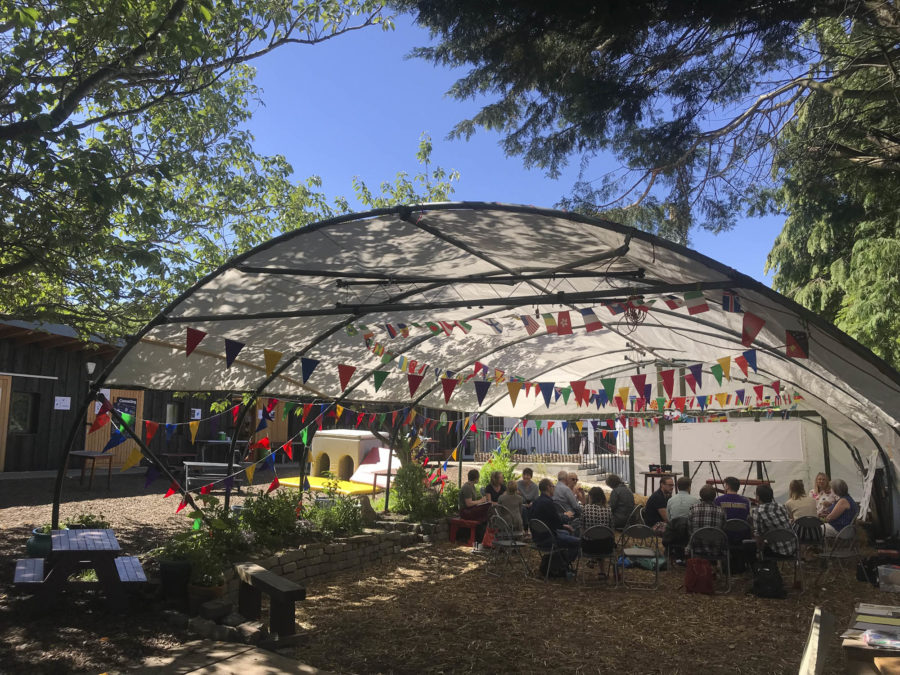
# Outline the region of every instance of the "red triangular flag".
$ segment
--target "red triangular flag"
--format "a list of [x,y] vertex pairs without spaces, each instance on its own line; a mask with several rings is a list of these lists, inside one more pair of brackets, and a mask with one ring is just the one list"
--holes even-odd
[[570,385],[575,396],[576,403],[580,404],[587,401],[588,395],[586,391],[586,381],[570,381]]
[[250,449],[261,448],[270,449],[270,439],[266,436],[250,446]]
[[268,493],[273,491],[274,490],[279,487],[280,483],[278,477],[276,476],[269,486],[266,492]]
[[155,435],[159,426],[157,422],[147,420],[144,422],[145,428],[145,435],[146,437],[145,442],[148,446],[151,441]]
[[668,397],[671,398],[673,394],[674,384],[674,370],[664,370],[659,373],[662,380],[664,389]]
[[111,410],[111,406],[108,400],[104,398],[98,411],[97,412],[98,415],[101,415],[110,411]]
[[758,401],[761,401],[763,398],[763,385],[759,385],[753,387],[755,393]]
[[186,357],[190,355],[195,349],[207,334],[208,333],[188,327],[187,329],[186,346]]
[[179,486],[177,482],[173,481],[164,496],[164,498],[168,498],[180,490]]
[[449,400],[453,392],[459,381],[455,379],[449,378],[441,378],[441,381],[443,389],[446,404],[449,403]]
[[291,441],[287,441],[281,448],[286,454],[291,461],[293,458],[292,444]]
[[421,375],[407,374],[410,394],[411,397],[414,396],[415,392],[419,387],[424,376]]
[[176,510],[176,514],[180,512],[182,510],[188,505],[188,501],[186,495],[181,502]]
[[200,490],[200,494],[210,494],[211,490],[213,484],[211,482],[210,484],[204,485]]
[[694,394],[696,394],[696,382],[694,376],[690,373],[686,373],[684,376],[685,381],[689,386]]
[[737,364],[740,369],[743,373],[746,378],[748,375],[748,362],[742,354],[738,356],[734,357],[733,361]]
[[348,385],[349,381],[356,369],[356,367],[348,365],[342,364],[338,365],[339,375],[341,387],[341,391],[344,391]]
[[773,381],[771,385],[774,390],[776,394],[776,396],[780,396],[780,385],[781,387],[780,381],[776,380],[777,381]]
[[686,397],[675,397],[673,400],[674,405],[678,410],[683,412],[685,409],[686,401]]
[[750,347],[753,341],[765,324],[765,320],[746,310],[743,315],[742,338],[742,344],[746,347]]
[[106,412],[102,414],[95,416],[95,419],[90,428],[89,433],[92,433],[97,430],[101,428],[109,422],[109,416]]
[[233,405],[232,412],[233,424],[236,424],[240,408],[240,404]]

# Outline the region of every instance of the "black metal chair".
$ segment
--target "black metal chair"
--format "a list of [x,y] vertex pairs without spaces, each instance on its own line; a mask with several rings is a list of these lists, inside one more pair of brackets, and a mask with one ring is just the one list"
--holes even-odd
[[728,538],[732,569],[737,573],[749,566],[757,558],[757,548],[750,523],[743,519],[729,519],[725,522],[724,530]]
[[675,571],[675,560],[685,558],[685,548],[688,544],[690,537],[690,530],[689,519],[686,517],[678,517],[671,520],[664,536],[663,541],[666,551],[667,563],[670,570]]
[[726,576],[726,593],[731,591],[732,584],[729,543],[728,536],[724,530],[716,527],[704,527],[696,530],[692,533],[688,546],[687,553],[689,557],[709,560],[722,563]]
[[[793,583],[794,587],[802,587],[802,579],[800,575],[800,549],[797,536],[794,531],[786,528],[776,528],[762,534],[762,546],[760,550],[760,560],[764,562],[768,560],[778,563],[789,562],[793,564]],[[779,553],[775,547],[779,545],[785,545],[794,553]]]
[[796,519],[793,524],[793,529],[797,536],[799,544],[801,548],[801,559],[805,558],[805,552],[813,548],[818,548],[820,553],[824,548],[824,525],[816,516],[807,516]]
[[854,566],[860,562],[861,555],[855,523],[851,523],[840,530],[836,537],[825,537],[824,552],[818,556],[825,562],[825,567],[817,580],[817,584],[824,574],[836,563],[842,570],[844,561],[851,560]]
[[[659,586],[659,561],[660,555],[658,535],[649,527],[641,524],[627,526],[622,534],[620,543],[621,555],[617,560],[617,577],[621,580],[622,584],[628,588],[636,588],[648,590],[656,590]],[[629,584],[626,578],[626,558],[633,564],[642,559],[653,560],[652,569],[654,573],[654,580],[652,585],[640,582]]]
[[541,557],[547,556],[547,563],[544,578],[545,583],[548,579],[554,556],[562,556],[562,549],[558,546],[556,534],[542,521],[532,517],[529,522],[532,538],[531,547],[537,551]]
[[488,521],[488,529],[494,531],[494,537],[491,543],[489,555],[485,570],[489,574],[500,576],[500,562],[505,562],[507,567],[511,565],[513,556],[517,556],[522,564],[525,576],[529,575],[528,565],[522,553],[522,548],[527,548],[528,544],[521,540],[521,533],[515,533],[507,521],[498,514],[493,514]]
[[[614,531],[609,527],[601,525],[596,525],[587,529],[581,536],[581,554],[576,563],[576,580],[581,570],[581,559],[600,563],[607,560],[607,569],[612,573],[617,556],[617,550]],[[618,586],[616,576],[614,573],[614,585]],[[582,582],[585,580],[582,575]]]

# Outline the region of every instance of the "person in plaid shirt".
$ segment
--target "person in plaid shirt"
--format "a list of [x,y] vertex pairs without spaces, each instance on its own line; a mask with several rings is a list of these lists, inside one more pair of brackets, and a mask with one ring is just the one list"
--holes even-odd
[[[689,510],[690,534],[703,527],[711,527],[723,529],[726,519],[724,510],[715,503],[717,493],[714,487],[707,485],[700,489],[699,494],[700,501],[692,505]],[[715,549],[695,543],[690,555],[703,556],[716,556],[725,554],[725,550]]]
[[[791,530],[790,520],[786,509],[781,505],[773,501],[773,492],[771,486],[767,484],[763,484],[756,487],[756,495],[760,505],[751,514],[751,521],[753,532],[758,544],[762,545],[762,535],[771,530],[780,528]],[[767,553],[773,553],[780,556],[791,557],[796,554],[795,541],[786,541],[784,542],[777,542],[767,547]]]

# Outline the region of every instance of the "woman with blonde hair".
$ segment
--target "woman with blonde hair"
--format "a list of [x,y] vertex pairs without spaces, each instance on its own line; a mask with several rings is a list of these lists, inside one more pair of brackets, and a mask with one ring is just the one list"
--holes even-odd
[[816,501],[810,496],[806,494],[805,488],[802,480],[791,480],[789,487],[789,492],[790,496],[785,505],[791,521],[797,520],[798,518],[810,516],[816,518],[818,514]]
[[818,517],[825,518],[831,510],[831,508],[838,499],[832,490],[830,478],[827,474],[820,472],[816,476],[814,489],[810,491],[809,496],[816,501]]

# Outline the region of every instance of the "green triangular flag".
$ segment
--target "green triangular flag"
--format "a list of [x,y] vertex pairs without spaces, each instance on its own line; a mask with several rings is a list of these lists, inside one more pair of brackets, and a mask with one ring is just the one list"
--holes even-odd
[[717,383],[721,386],[723,377],[723,370],[722,365],[717,364],[710,366],[710,371],[716,379]]
[[123,421],[128,425],[130,426],[133,424],[134,416],[128,413],[120,413]]
[[605,379],[601,379],[601,383],[604,388],[607,398],[609,402],[614,402],[615,394],[616,378],[607,378]]
[[390,362],[393,358],[394,354],[390,352],[386,352],[382,355],[381,360],[381,364],[386,364]]
[[199,530],[201,527],[201,519],[199,518],[195,518],[192,525],[192,530]]
[[535,425],[537,429],[540,429],[542,424],[541,420],[535,420]]
[[657,407],[659,411],[663,411],[665,407],[665,398],[660,397],[656,399],[657,403]]
[[384,424],[386,417],[386,413],[380,413],[378,416],[378,424],[380,428],[384,426]]
[[305,428],[301,430],[301,439],[303,444],[306,445],[307,443],[307,429]]
[[282,420],[286,419],[290,411],[298,407],[298,404],[294,402],[285,402],[282,412]]
[[385,380],[388,375],[388,371],[381,371],[375,370],[373,374],[375,389],[376,393],[383,384]]
[[564,404],[568,404],[568,399],[571,394],[572,390],[571,387],[567,387],[561,390],[561,394],[564,400]]

